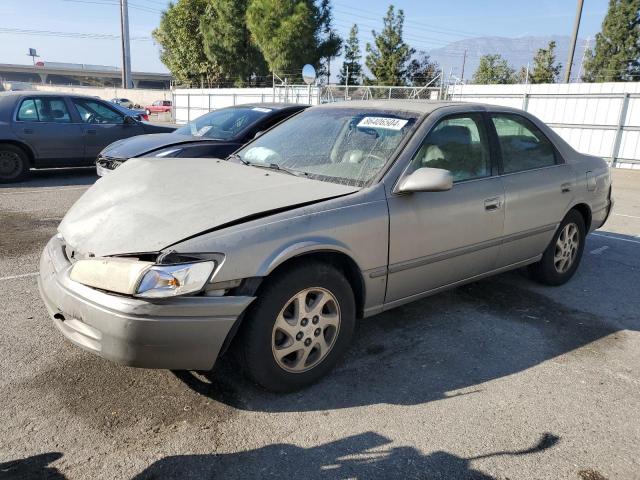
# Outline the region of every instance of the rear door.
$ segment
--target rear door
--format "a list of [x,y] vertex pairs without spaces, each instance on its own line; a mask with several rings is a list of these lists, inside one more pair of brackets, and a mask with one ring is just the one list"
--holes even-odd
[[73,166],[81,164],[84,153],[84,139],[81,125],[74,122],[68,106],[63,97],[45,96],[24,97],[18,105],[13,126],[16,136],[22,140],[32,148],[36,155],[36,166]]
[[505,190],[505,220],[503,245],[498,258],[498,266],[505,266],[528,260],[542,253],[551,239],[558,225],[572,200],[575,183],[575,175],[571,166],[565,163],[552,143],[534,123],[522,115],[511,113],[490,113],[490,128],[494,129],[499,147],[501,162],[501,176]]
[[394,303],[486,272],[494,268],[503,231],[504,213],[504,193],[502,184],[492,163],[490,143],[483,114],[478,112],[448,116],[439,121],[426,136],[413,158],[405,175],[421,167],[442,168],[450,171],[454,178],[453,189],[442,192],[416,192],[409,194],[389,194],[388,201],[390,220],[389,270],[386,303]]
[[126,138],[144,133],[143,126],[138,123],[125,123],[125,115],[106,103],[96,99],[78,98],[72,98],[72,101],[82,121],[82,128],[85,139],[85,163],[91,164],[95,161],[100,151],[108,145],[120,139]]

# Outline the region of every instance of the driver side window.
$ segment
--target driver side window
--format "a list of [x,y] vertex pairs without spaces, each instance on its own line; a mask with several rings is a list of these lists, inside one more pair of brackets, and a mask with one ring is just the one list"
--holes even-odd
[[424,167],[445,169],[450,171],[455,181],[461,181],[487,177],[491,175],[491,165],[488,141],[481,114],[474,113],[448,117],[442,120],[429,132],[413,159],[411,164],[410,172]]
[[85,99],[73,99],[73,102],[77,109],[80,116],[85,123],[102,124],[124,124],[124,116],[99,102]]

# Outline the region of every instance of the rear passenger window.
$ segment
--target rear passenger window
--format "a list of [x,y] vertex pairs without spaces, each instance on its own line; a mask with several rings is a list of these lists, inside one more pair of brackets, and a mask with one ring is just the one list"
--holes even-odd
[[450,171],[455,181],[461,181],[491,176],[491,166],[488,142],[481,114],[470,114],[461,116],[449,117],[439,122],[429,133],[412,161],[411,171],[424,167],[445,169]]
[[41,97],[43,98],[25,99],[20,106],[17,117],[18,121],[23,121],[57,123],[71,123],[70,115],[66,105],[63,99],[59,98]]
[[498,136],[502,157],[503,169],[504,173],[510,173],[556,165],[555,149],[552,144],[536,126],[525,118],[518,115],[496,114],[491,116]]
[[20,121],[39,121],[39,120],[34,99],[27,99],[22,101],[18,112],[17,119]]

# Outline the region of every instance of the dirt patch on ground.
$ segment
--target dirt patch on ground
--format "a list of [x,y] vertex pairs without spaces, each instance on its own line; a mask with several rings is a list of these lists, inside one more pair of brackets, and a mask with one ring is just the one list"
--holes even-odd
[[40,218],[29,213],[17,212],[0,212],[0,251],[4,257],[16,258],[40,250],[50,237],[54,235],[61,219],[57,218]]

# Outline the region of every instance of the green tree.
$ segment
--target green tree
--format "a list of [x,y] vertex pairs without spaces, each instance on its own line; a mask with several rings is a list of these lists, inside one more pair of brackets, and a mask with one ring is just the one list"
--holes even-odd
[[213,64],[218,65],[225,82],[232,82],[236,86],[241,87],[246,85],[263,83],[268,72],[266,63],[261,52],[253,40],[246,24],[246,11],[250,0],[217,0],[210,3],[208,14],[201,19],[200,31],[202,31],[205,55]]
[[530,83],[534,83],[538,84],[543,83],[554,83],[556,82],[561,70],[561,65],[556,63],[556,57],[555,55],[556,41],[550,41],[547,48],[538,49],[533,61],[533,68],[530,74]]
[[196,86],[209,86],[220,81],[222,75],[218,64],[208,59],[204,51],[201,27],[201,19],[209,15],[209,6],[212,0],[179,0],[175,3],[170,3],[167,9],[162,14],[160,24],[152,33],[154,39],[160,46],[160,58],[176,79],[180,83]]
[[585,55],[585,72],[582,80],[590,82],[627,81],[637,80],[640,73],[640,0],[609,0],[608,12],[602,24],[601,32],[596,35],[595,42],[595,47],[593,51],[589,50]]
[[437,62],[431,60],[429,55],[422,51],[408,63],[407,68],[407,80],[411,86],[424,86],[428,84],[435,87],[435,82],[431,83],[439,73],[440,68]]
[[516,79],[514,70],[502,56],[498,54],[491,54],[487,55],[483,55],[480,59],[480,62],[478,68],[473,76],[473,82],[477,84],[506,84],[515,83]]
[[319,4],[312,0],[252,0],[247,10],[247,25],[256,43],[262,52],[270,69],[278,75],[295,76],[298,80],[303,65],[308,63],[313,65],[321,71],[326,68],[328,59],[338,54],[341,44],[340,39],[331,27],[331,11],[329,0],[324,0]]
[[383,29],[380,34],[373,30],[374,45],[367,43],[366,48],[367,54],[365,63],[375,78],[378,85],[404,85],[407,74],[407,63],[415,52],[403,39],[404,12],[400,8],[396,15],[394,6],[390,5],[383,20]]
[[359,85],[362,72],[362,68],[360,61],[362,57],[359,44],[358,35],[358,27],[355,23],[350,30],[350,34],[344,46],[344,59],[341,70],[339,74],[339,84]]

